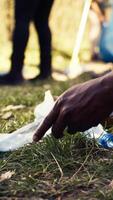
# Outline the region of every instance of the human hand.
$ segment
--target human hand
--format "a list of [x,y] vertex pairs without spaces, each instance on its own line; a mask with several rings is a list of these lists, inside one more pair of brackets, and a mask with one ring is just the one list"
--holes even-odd
[[47,116],[34,135],[33,140],[36,142],[40,140],[44,135],[47,130],[51,127],[52,127],[52,133],[55,138],[59,138],[63,137],[63,133],[65,128],[67,128],[67,130],[70,134],[74,134],[77,131],[84,131],[92,127],[97,125],[108,117],[113,110],[113,97],[112,93],[113,87],[113,73],[109,73],[110,75],[111,76],[107,75],[81,84],[76,85],[68,90],[60,96],[57,100],[53,109],[52,110]]

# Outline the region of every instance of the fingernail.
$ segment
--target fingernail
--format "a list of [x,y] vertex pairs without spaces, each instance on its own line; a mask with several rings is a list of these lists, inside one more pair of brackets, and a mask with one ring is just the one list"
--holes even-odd
[[33,136],[33,142],[37,142],[38,140],[38,138],[36,134]]

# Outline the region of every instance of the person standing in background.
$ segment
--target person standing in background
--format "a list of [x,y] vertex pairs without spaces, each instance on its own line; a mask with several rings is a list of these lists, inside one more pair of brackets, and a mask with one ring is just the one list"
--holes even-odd
[[29,26],[31,21],[33,21],[39,38],[40,52],[40,74],[32,80],[44,80],[51,76],[52,71],[51,60],[51,32],[48,24],[50,12],[53,4],[54,0],[15,0],[15,26],[13,34],[13,50],[11,58],[11,69],[9,73],[0,77],[0,84],[15,84],[20,84],[24,81],[22,74],[23,67],[24,61],[24,57],[27,44],[29,36]]
[[99,49],[98,45],[100,37],[101,31],[102,23],[106,21],[105,3],[105,1],[103,0],[93,0],[91,5],[90,14],[89,12],[90,26],[90,30],[89,35],[91,47],[91,59],[95,61],[96,60],[100,59],[99,56]]

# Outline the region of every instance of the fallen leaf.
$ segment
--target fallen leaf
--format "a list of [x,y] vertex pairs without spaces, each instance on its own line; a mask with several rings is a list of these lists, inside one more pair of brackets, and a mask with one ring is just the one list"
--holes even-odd
[[113,180],[109,183],[109,186],[108,184],[109,189],[113,189]]
[[16,110],[25,108],[25,105],[19,104],[21,105],[9,105],[6,107],[2,109],[2,112],[13,110]]
[[4,181],[5,180],[10,179],[12,176],[13,175],[16,173],[13,171],[9,171],[7,172],[6,172],[2,174],[1,174],[0,178],[0,182]]
[[7,112],[1,116],[1,118],[6,120],[11,118],[12,116],[13,118],[13,113],[11,112]]

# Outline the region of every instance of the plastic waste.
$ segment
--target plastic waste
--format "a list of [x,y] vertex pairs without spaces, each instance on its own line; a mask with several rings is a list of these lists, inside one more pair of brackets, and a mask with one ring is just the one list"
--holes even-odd
[[106,148],[113,148],[113,134],[109,133],[108,133],[105,131],[103,135],[98,139],[98,143],[103,147]]
[[[45,96],[44,100],[41,104],[37,105],[34,111],[34,114],[35,118],[34,122],[30,123],[15,131],[9,134],[8,133],[0,134],[0,150],[1,152],[12,151],[24,146],[25,145],[33,142],[33,136],[38,127],[42,122],[48,113],[50,112],[54,105],[54,100],[52,96],[50,91],[46,91],[48,92],[45,92]],[[51,133],[51,132],[50,128],[46,133],[45,136],[46,136]]]
[[113,134],[109,133],[106,132],[103,128],[101,124],[98,125],[98,126],[90,128],[90,129],[84,132],[86,136],[86,137],[90,138],[94,138],[97,142],[97,143],[103,147],[104,148],[113,148]]

